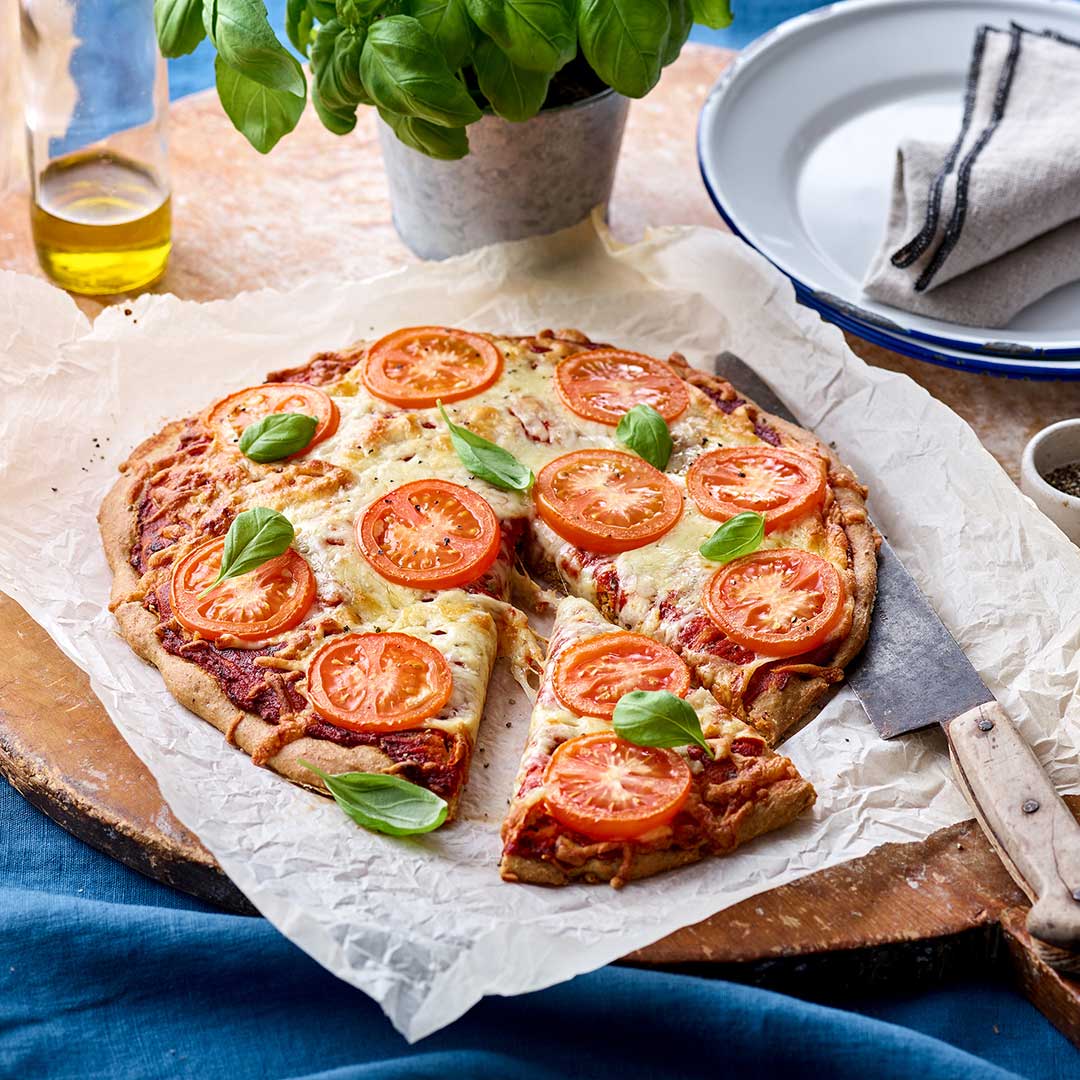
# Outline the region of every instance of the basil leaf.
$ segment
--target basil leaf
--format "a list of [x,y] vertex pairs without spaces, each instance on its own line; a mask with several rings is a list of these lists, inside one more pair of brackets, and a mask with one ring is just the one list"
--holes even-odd
[[336,20],[332,20],[319,28],[311,53],[311,66],[314,78],[313,98],[318,98],[329,110],[352,116],[354,123],[356,105],[371,103],[360,76],[360,62],[366,35],[366,27],[345,27]]
[[659,412],[647,404],[638,404],[623,415],[616,428],[616,438],[636,454],[661,471],[666,470],[673,448],[673,443],[667,423]]
[[671,26],[664,48],[661,59],[662,66],[666,67],[677,59],[691,32],[694,21],[693,11],[691,5],[691,0],[671,0],[670,9]]
[[472,53],[474,32],[465,7],[465,0],[405,0],[404,13],[413,16],[434,39],[452,71],[460,69],[467,61]]
[[414,17],[396,15],[376,21],[368,32],[360,60],[360,72],[366,92],[376,104],[391,112],[448,127],[461,127],[479,120],[482,114],[462,83],[451,71],[430,33]]
[[577,33],[574,23],[574,0],[465,0],[469,16],[484,33],[496,43],[515,65],[523,69],[553,74],[575,57],[577,42]]
[[317,89],[313,86],[312,102],[318,116],[325,127],[334,134],[343,135],[352,131],[357,123],[356,106],[333,109],[326,104],[317,93]]
[[528,491],[535,479],[531,469],[520,462],[510,453],[496,444],[451,421],[440,401],[439,411],[449,430],[452,445],[460,460],[471,474],[502,490]]
[[733,18],[730,0],[690,0],[694,21],[713,29],[722,29],[728,27],[731,23]]
[[379,115],[402,143],[430,157],[441,160],[455,160],[465,157],[469,151],[468,136],[464,127],[445,127],[412,117],[399,115],[380,108]]
[[306,82],[301,64],[278,40],[270,26],[264,0],[204,0],[203,17],[205,30],[223,63],[248,80],[267,88],[299,97],[301,111],[306,93]]
[[751,511],[746,511],[736,515],[718,527],[711,537],[699,548],[700,555],[712,561],[726,563],[757,550],[763,541],[765,521],[764,515]]
[[342,26],[357,29],[366,29],[377,11],[383,4],[384,0],[336,0],[335,7],[335,17]]
[[313,12],[315,18],[319,23],[324,24],[334,19],[336,15],[336,4],[335,0],[308,0]]
[[234,519],[225,537],[221,566],[218,576],[200,595],[204,596],[222,581],[248,573],[288,550],[294,538],[294,529],[288,519],[274,510],[262,507],[257,507],[241,513]]
[[602,80],[621,94],[633,98],[644,97],[659,81],[664,51],[670,30],[671,18],[667,0],[580,0],[578,8],[578,30],[581,50],[589,64]]
[[206,35],[203,23],[203,0],[154,0],[154,21],[158,43],[163,57],[174,58],[191,53]]
[[298,413],[277,413],[268,415],[245,428],[239,442],[239,449],[250,459],[260,463],[277,461],[302,451],[310,444],[318,425],[316,418]]
[[299,758],[299,763],[320,777],[341,809],[360,826],[394,836],[405,836],[429,832],[441,826],[446,820],[448,808],[445,800],[428,790],[394,775],[357,772],[331,775]]
[[225,63],[219,55],[215,60],[215,73],[218,94],[223,108],[234,125],[259,153],[268,153],[283,136],[294,129],[303,111],[305,99],[292,93],[273,89],[250,79]]
[[642,746],[673,748],[694,744],[702,747],[711,759],[715,756],[704,736],[698,715],[689,703],[668,691],[648,691],[636,690],[624,694],[617,703],[613,715],[613,726],[616,734],[630,742]]
[[476,46],[473,63],[480,89],[498,115],[510,121],[519,122],[535,116],[544,104],[551,79],[550,73],[530,71],[515,65],[492,40],[485,38]]
[[312,41],[314,25],[314,14],[307,0],[287,0],[285,18],[285,27],[288,38],[292,44],[303,56],[307,57]]

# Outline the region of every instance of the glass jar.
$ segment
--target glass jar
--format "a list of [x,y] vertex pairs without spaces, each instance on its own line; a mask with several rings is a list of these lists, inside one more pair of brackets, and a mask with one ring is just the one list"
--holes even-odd
[[31,181],[31,217],[34,240],[41,268],[58,284],[72,292],[107,295],[132,291],[155,283],[164,273],[171,246],[171,205],[167,169],[166,123],[168,100],[166,67],[156,45],[152,0],[20,0],[24,95]]

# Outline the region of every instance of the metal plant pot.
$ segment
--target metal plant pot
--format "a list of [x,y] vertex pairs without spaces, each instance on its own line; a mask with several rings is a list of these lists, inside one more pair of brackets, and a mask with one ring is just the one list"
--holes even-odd
[[491,243],[553,232],[585,219],[596,205],[608,203],[629,104],[628,99],[608,90],[573,104],[547,110],[524,122],[515,124],[490,114],[468,128],[471,154],[458,161],[433,160],[399,142],[389,127],[379,120],[379,136],[389,183],[395,228],[408,247],[423,258],[440,259]]

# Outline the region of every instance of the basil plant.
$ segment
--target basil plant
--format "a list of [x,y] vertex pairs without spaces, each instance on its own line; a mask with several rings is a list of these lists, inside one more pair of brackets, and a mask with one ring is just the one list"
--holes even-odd
[[[295,50],[309,61],[312,103],[325,127],[340,135],[353,130],[358,105],[373,106],[402,142],[436,159],[459,159],[468,153],[467,127],[489,110],[513,122],[533,117],[564,83],[569,101],[608,86],[628,97],[641,98],[658,82],[662,68],[677,58],[695,21],[717,29],[732,21],[729,0],[287,0],[285,31]],[[161,52],[169,58],[188,54],[206,37],[216,51],[216,83],[221,102],[232,122],[257,150],[266,154],[297,124],[307,101],[308,78],[301,63],[272,30],[263,0],[155,0],[155,24]]]

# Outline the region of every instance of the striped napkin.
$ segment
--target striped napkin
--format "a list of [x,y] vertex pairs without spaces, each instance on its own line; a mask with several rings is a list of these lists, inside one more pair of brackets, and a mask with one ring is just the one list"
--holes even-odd
[[1050,31],[1036,33],[1013,24],[1006,30],[985,26],[978,29],[970,67],[960,131],[952,146],[911,138],[899,145],[886,235],[863,281],[867,296],[909,312],[972,326],[1003,327],[1021,310],[1059,286],[1080,279],[1080,44]]

